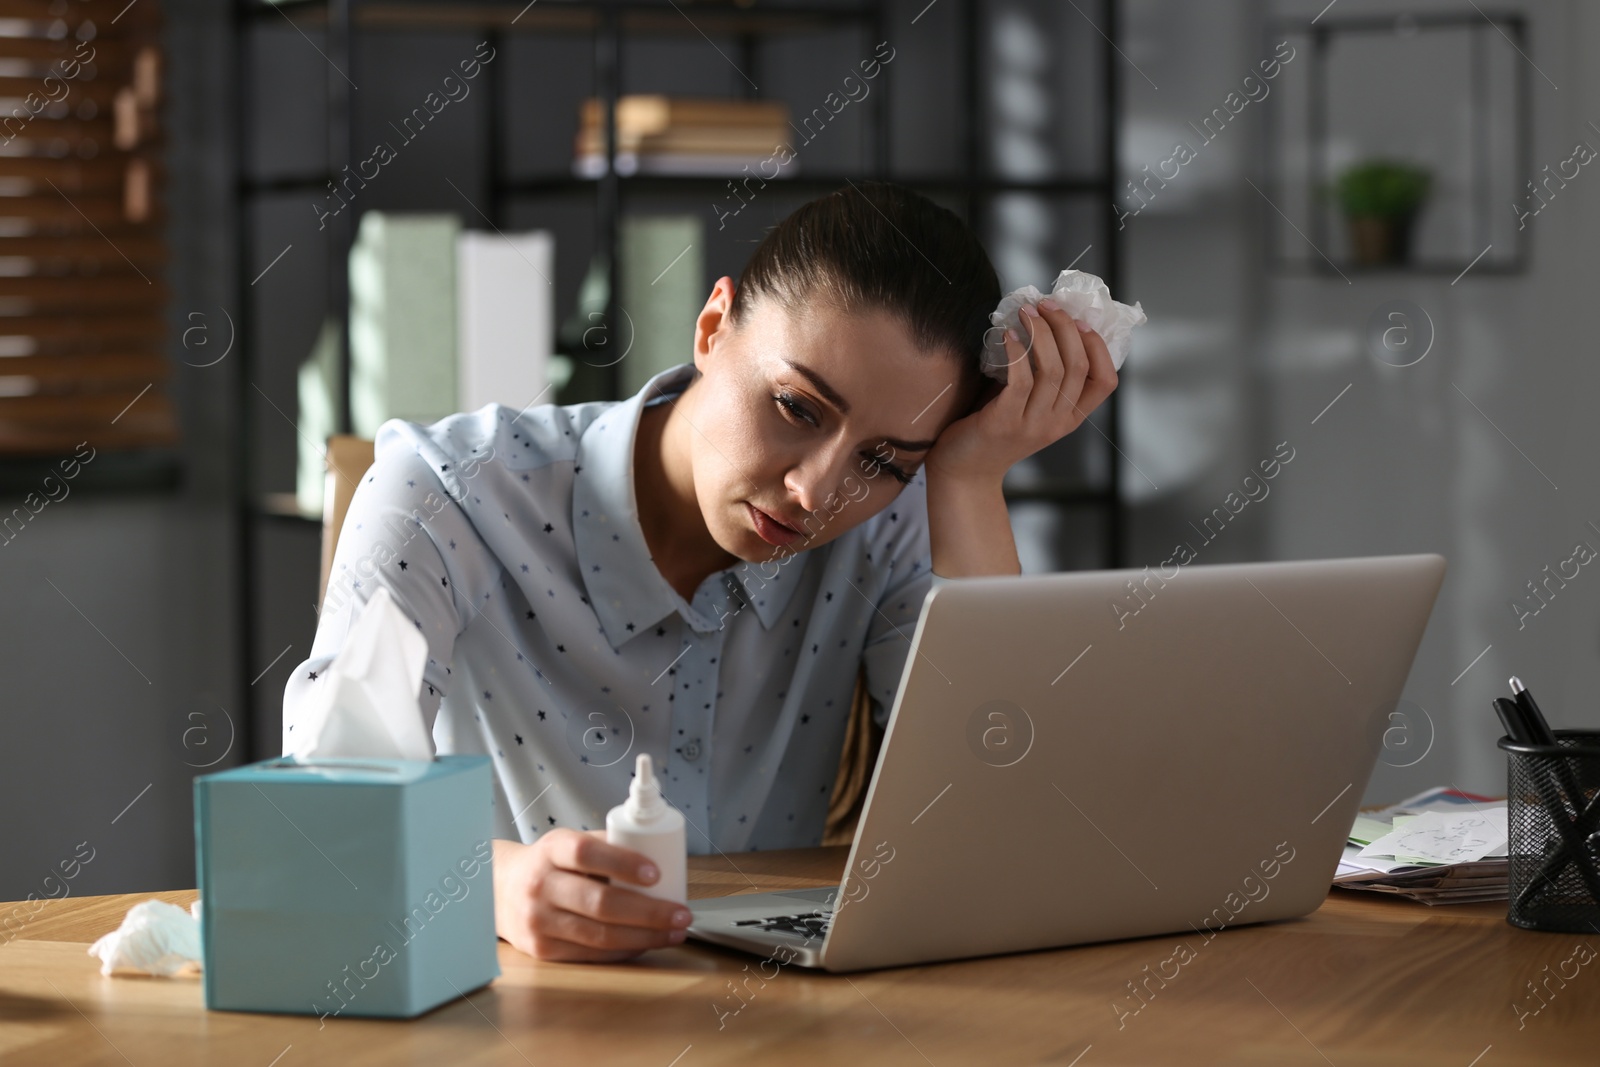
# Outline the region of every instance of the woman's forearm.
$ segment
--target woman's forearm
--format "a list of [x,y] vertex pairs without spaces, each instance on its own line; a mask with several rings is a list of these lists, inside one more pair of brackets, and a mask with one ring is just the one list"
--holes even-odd
[[1019,574],[1021,569],[1007,508],[1000,482],[960,483],[928,471],[927,500],[932,568],[940,577],[959,577]]

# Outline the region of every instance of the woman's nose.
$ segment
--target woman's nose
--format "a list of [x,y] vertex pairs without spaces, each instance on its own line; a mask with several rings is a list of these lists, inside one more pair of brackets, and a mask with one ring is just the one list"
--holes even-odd
[[790,468],[785,477],[785,484],[803,510],[808,513],[824,510],[835,496],[848,462],[848,454],[843,450],[830,450],[812,451]]

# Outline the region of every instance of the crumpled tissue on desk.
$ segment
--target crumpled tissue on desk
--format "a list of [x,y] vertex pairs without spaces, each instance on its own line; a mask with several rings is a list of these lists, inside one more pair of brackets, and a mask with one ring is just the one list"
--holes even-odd
[[107,976],[137,974],[170,977],[188,968],[201,969],[201,947],[199,921],[200,902],[195,900],[189,911],[157,899],[150,899],[131,908],[118,929],[100,938],[89,947],[88,954],[102,960],[101,973]]

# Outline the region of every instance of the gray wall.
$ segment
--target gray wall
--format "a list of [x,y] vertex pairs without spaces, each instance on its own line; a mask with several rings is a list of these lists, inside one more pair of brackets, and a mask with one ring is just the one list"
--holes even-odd
[[[1128,224],[1131,291],[1152,317],[1123,377],[1130,465],[1124,472],[1137,505],[1131,559],[1155,564],[1279,441],[1297,450],[1264,501],[1249,505],[1202,554],[1201,563],[1439,551],[1450,570],[1366,800],[1387,802],[1437,784],[1504,794],[1505,758],[1493,745],[1501,732],[1489,704],[1515,672],[1534,689],[1557,726],[1600,727],[1600,637],[1596,624],[1600,582],[1586,569],[1521,629],[1510,604],[1544,568],[1567,558],[1580,537],[1599,547],[1600,502],[1591,465],[1600,436],[1592,411],[1600,390],[1583,292],[1595,275],[1596,183],[1586,171],[1528,224],[1531,258],[1524,274],[1469,272],[1463,277],[1388,272],[1340,277],[1279,269],[1265,254],[1275,207],[1266,201],[1269,120],[1286,122],[1289,136],[1305,136],[1287,105],[1305,86],[1303,50],[1262,102],[1252,103]],[[1315,18],[1327,0],[1188,4],[1129,2],[1123,162],[1128,178],[1167,155],[1186,120],[1200,121],[1271,48],[1261,20],[1271,14]],[[1511,64],[1530,62],[1533,169],[1566,159],[1578,139],[1600,144],[1586,120],[1600,111],[1586,56],[1600,37],[1592,4],[1524,1],[1495,7],[1528,14],[1532,36],[1527,61],[1492,37]],[[1379,306],[1401,298],[1422,307],[1434,324],[1434,346],[1414,367],[1387,366],[1372,356],[1364,332]],[[1381,73],[1407,88],[1389,101],[1391,119],[1446,73],[1419,62],[1401,62]],[[1390,3],[1342,0],[1326,18],[1397,13]],[[1444,2],[1406,5],[1412,12],[1464,10]],[[1495,197],[1491,210],[1512,219],[1509,197]],[[1309,231],[1304,212],[1289,207],[1290,220]]]
[[[1505,761],[1493,743],[1502,733],[1488,703],[1516,673],[1535,691],[1557,726],[1600,728],[1600,580],[1587,568],[1521,629],[1510,604],[1544,568],[1567,558],[1580,538],[1599,548],[1600,498],[1592,463],[1600,448],[1600,427],[1593,415],[1600,388],[1587,304],[1596,270],[1598,183],[1584,173],[1526,225],[1532,259],[1525,274],[1502,276],[1354,278],[1354,285],[1295,277],[1268,280],[1259,367],[1269,384],[1271,436],[1307,439],[1306,466],[1283,485],[1282,507],[1273,511],[1268,552],[1281,557],[1429,550],[1443,552],[1452,566],[1406,695],[1426,711],[1437,734],[1433,753],[1413,768],[1378,779],[1387,794],[1452,781],[1469,790],[1505,793]],[[1496,5],[1531,16],[1530,81],[1533,139],[1530,181],[1543,166],[1568,158],[1577,140],[1600,144],[1587,119],[1600,113],[1600,91],[1589,60],[1600,33],[1594,4],[1526,2]],[[1360,332],[1374,308],[1397,297],[1425,308],[1437,327],[1434,349],[1415,367],[1388,367],[1368,357]],[[1308,421],[1348,383],[1352,388],[1313,429]],[[1387,5],[1349,2],[1338,10],[1383,10]],[[1495,213],[1514,218],[1507,198],[1493,203]]]
[[[68,885],[73,895],[179,887],[193,883],[190,765],[209,762],[226,750],[237,681],[229,440],[233,424],[233,357],[205,369],[180,362],[207,363],[227,344],[223,308],[232,306],[233,249],[227,192],[230,175],[229,51],[224,6],[198,0],[167,0],[169,163],[170,332],[175,355],[169,388],[181,407],[187,480],[180,490],[154,492],[77,491],[45,509],[0,550],[0,600],[8,609],[0,626],[6,682],[4,745],[0,745],[0,805],[7,814],[0,835],[0,900],[53,892],[42,882],[85,841],[94,857]],[[187,327],[208,325],[214,347],[185,353],[179,341]],[[6,513],[21,500],[19,493],[0,502]]]

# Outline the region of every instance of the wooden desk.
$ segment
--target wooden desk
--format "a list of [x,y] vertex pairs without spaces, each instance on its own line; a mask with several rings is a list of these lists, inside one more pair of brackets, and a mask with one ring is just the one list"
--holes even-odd
[[[1600,936],[1528,933],[1507,925],[1502,904],[1429,906],[1340,890],[1307,919],[1224,931],[1211,942],[1175,936],[844,976],[785,968],[763,983],[756,958],[692,943],[610,966],[540,963],[501,944],[502,976],[491,986],[409,1022],[205,1012],[198,979],[104,978],[84,948],[148,894],[53,901],[0,951],[0,1062],[7,1064],[216,1064],[281,1067],[309,1064],[636,1064],[648,1067],[773,1064],[961,1065],[966,1064],[1304,1064],[1493,1067],[1509,1064],[1595,1064],[1600,1061],[1600,957]],[[846,859],[843,847],[691,859],[691,897],[836,882]],[[1127,984],[1147,973],[1178,973],[1120,1025],[1113,1003],[1133,1004]],[[1181,941],[1192,945],[1192,959],[1163,967]],[[153,894],[186,906],[193,891]],[[1533,998],[1530,983],[1545,985],[1544,1002]]]

